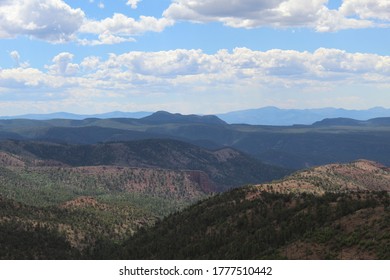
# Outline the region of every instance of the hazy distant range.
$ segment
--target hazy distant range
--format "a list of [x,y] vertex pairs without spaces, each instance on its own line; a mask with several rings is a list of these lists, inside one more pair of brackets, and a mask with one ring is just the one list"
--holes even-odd
[[[390,110],[382,107],[376,107],[365,110],[350,110],[338,108],[299,109],[282,109],[275,107],[265,107],[261,108],[235,111],[221,114],[216,114],[219,118],[230,124],[236,123],[256,125],[278,125],[282,126],[287,125],[302,124],[307,125],[328,118],[349,118],[357,120],[365,120],[383,117],[390,117]],[[99,118],[103,119],[110,118],[142,118],[152,114],[155,112],[124,112],[116,111],[102,114],[84,115],[62,112],[47,114],[30,114],[15,116],[0,116],[0,119],[33,119],[37,120],[56,119],[70,119],[79,120],[89,118]]]

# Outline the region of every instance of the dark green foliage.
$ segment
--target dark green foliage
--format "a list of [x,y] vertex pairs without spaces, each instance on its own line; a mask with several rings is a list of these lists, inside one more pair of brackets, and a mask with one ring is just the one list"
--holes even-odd
[[[196,182],[192,182],[187,179],[187,174],[183,172],[176,172],[165,170],[118,168],[120,169],[99,167],[95,170],[82,171],[83,169],[64,167],[39,167],[8,168],[0,167],[0,193],[4,196],[30,205],[43,206],[57,205],[81,196],[92,196],[103,202],[111,204],[125,203],[138,205],[142,208],[151,210],[157,215],[161,212],[165,213],[173,209],[178,209],[200,198],[207,196],[207,192],[203,190]],[[174,187],[170,187],[170,183],[174,183]]]
[[0,211],[1,215],[0,230],[0,259],[65,259],[88,258],[95,248],[101,248],[104,241],[111,246],[121,241],[143,227],[152,225],[158,219],[141,209],[126,205],[119,206],[109,205],[102,207],[83,205],[70,206],[65,208],[53,206],[47,207],[37,207],[24,204],[0,197]]
[[[263,192],[260,197],[254,200],[247,200],[245,189],[239,189],[209,199],[191,207],[179,213],[171,215],[148,230],[144,229],[125,242],[122,253],[114,256],[118,258],[147,259],[262,259],[286,258],[282,248],[299,241],[310,243],[324,244],[332,254],[328,256],[326,249],[323,255],[316,258],[338,258],[342,248],[354,245],[360,245],[359,250],[365,251],[367,246],[372,246],[373,254],[378,258],[387,258],[388,254],[382,248],[388,248],[390,244],[387,233],[390,229],[389,218],[389,211],[382,212],[377,218],[382,227],[381,232],[374,232],[367,227],[364,232],[354,231],[352,235],[340,228],[340,219],[367,209],[381,207],[389,202],[389,196],[381,193],[365,193],[360,199],[354,194],[341,194],[329,193],[322,197],[304,194],[300,195],[271,193]],[[373,233],[381,236],[381,240],[371,243]]]
[[81,256],[80,252],[71,247],[64,237],[57,232],[45,226],[38,225],[33,227],[24,227],[14,220],[0,223],[0,259],[25,259],[29,260],[38,259],[76,259]]
[[[29,206],[0,197],[0,211],[2,215],[0,226],[0,258],[5,259],[179,259],[253,259],[318,258],[324,259],[343,258],[343,252],[351,248],[358,251],[362,259],[368,254],[369,258],[389,259],[390,233],[390,221],[389,196],[386,192],[374,193],[369,192],[344,194],[329,193],[319,197],[309,194],[282,194],[263,192],[255,199],[247,199],[249,187],[234,190],[197,203],[162,220],[156,219],[147,220],[145,214],[135,208],[125,207],[119,203],[108,210],[90,206],[72,208],[42,207]],[[296,257],[287,254],[288,248],[300,242],[305,244],[304,255]],[[323,247],[321,254],[313,255],[314,245]],[[354,224],[348,225],[349,219]]]

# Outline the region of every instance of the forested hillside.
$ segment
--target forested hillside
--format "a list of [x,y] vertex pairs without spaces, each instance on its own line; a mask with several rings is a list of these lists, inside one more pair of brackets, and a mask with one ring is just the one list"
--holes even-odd
[[[123,246],[112,254],[117,258],[152,259],[386,259],[390,258],[390,224],[389,169],[371,162],[361,161],[352,164],[332,166],[325,166],[297,173],[279,182],[236,189],[213,197],[170,216],[149,230],[142,230],[125,242]],[[352,182],[347,187],[338,183],[343,181]],[[350,180],[347,176],[355,178]]]
[[163,217],[210,195],[215,191],[215,185],[203,171],[186,171],[149,168],[134,168],[119,166],[92,166],[72,167],[57,161],[41,160],[0,152],[0,259],[54,259],[87,257],[104,244],[113,245],[127,238],[143,227],[149,227]]
[[320,196],[305,193],[297,194],[287,194],[263,192],[254,199],[247,199],[246,189],[239,189],[213,198],[193,206],[182,212],[170,216],[150,229],[141,230],[113,252],[113,258],[130,259],[390,259],[390,226],[389,197],[387,192],[373,193],[356,193],[352,194],[330,193]]
[[210,150],[180,141],[167,139],[150,139],[135,141],[102,143],[91,145],[77,145],[27,141],[15,141],[9,140],[0,142],[0,150],[17,155],[23,156],[29,161],[39,160],[52,161],[53,163],[71,166],[99,166],[103,165],[160,169],[201,171],[206,174],[216,187],[216,191],[220,191],[250,183],[260,183],[282,177],[291,172],[290,170],[265,164],[237,150],[230,148],[224,148],[216,150]]

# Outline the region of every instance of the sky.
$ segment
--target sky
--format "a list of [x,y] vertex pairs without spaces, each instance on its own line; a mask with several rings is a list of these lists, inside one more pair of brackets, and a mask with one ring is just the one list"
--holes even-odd
[[384,0],[197,0],[25,0],[0,0],[0,115],[8,116],[32,113],[66,112],[88,114],[122,111],[128,112],[165,110],[176,113],[212,114],[271,106],[296,109],[331,107],[351,109],[366,109],[379,106],[390,108],[390,0]]

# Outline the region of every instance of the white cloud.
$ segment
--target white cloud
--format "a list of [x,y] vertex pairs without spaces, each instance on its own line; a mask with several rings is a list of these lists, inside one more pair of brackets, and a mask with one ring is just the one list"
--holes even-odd
[[97,40],[91,40],[81,39],[80,43],[84,45],[114,44],[123,42],[136,41],[132,36],[139,35],[150,31],[155,32],[161,32],[166,28],[173,25],[174,21],[169,19],[163,18],[158,19],[154,17],[146,16],[141,16],[138,21],[133,18],[131,18],[119,13],[115,13],[112,18],[106,18],[100,21],[92,20],[88,20],[84,22],[79,31],[81,33],[98,35],[99,39]]
[[311,1],[293,0],[250,0],[232,1],[228,3],[223,0],[201,0],[197,1],[187,0],[176,0],[164,11],[164,16],[176,20],[186,20],[196,22],[207,22],[216,21],[221,22],[225,25],[237,28],[253,28],[267,26],[279,28],[302,27],[311,28],[321,32],[335,31],[343,29],[360,28],[364,28],[378,26],[375,22],[369,19],[375,18],[389,21],[389,1],[385,0],[345,0],[339,11],[327,8],[328,0],[315,0]]
[[20,61],[20,53],[19,55],[18,51],[15,50],[11,52],[10,53],[11,58],[15,61],[15,62],[19,67]]
[[102,45],[111,45],[126,42],[134,42],[135,40],[134,38],[128,37],[124,37],[112,35],[109,31],[106,31],[99,35],[97,40],[78,39],[78,43],[81,45],[87,45],[91,46]]
[[[118,43],[135,41],[132,36],[140,35],[146,32],[161,32],[166,28],[174,24],[174,20],[163,18],[158,18],[147,16],[141,16],[138,20],[131,18],[119,13],[100,21],[89,19],[81,9],[74,9],[62,0],[26,0],[4,1],[0,1],[0,38],[13,38],[19,36],[28,36],[54,43],[62,43],[70,41],[75,41],[83,45],[117,44]],[[135,9],[140,1],[128,1],[128,5]],[[96,35],[96,39],[85,39],[83,35],[92,35]],[[103,1],[100,1],[97,6],[102,9],[105,7]]]
[[49,84],[54,87],[55,85],[49,81],[49,77],[42,72],[37,69],[31,68],[23,68],[17,67],[19,68],[4,69],[0,71],[0,88],[4,88],[9,91],[15,88],[19,88],[26,89],[41,86],[44,84]]
[[95,56],[90,56],[85,58],[84,58],[80,65],[84,70],[89,71],[96,71],[98,67],[101,62],[100,63],[100,58]]
[[250,28],[262,26],[276,26],[280,27],[297,26],[313,26],[318,18],[317,13],[325,7],[326,0],[303,1],[297,0],[272,0],[268,1],[250,0],[233,1],[228,4],[223,0],[203,0],[199,1],[181,0],[177,0],[164,12],[164,16],[179,20],[205,21],[219,21],[229,26],[234,27]]
[[80,27],[85,17],[84,11],[77,9],[73,9],[63,1],[59,0],[16,0],[12,1],[0,1],[0,38],[11,38],[22,35],[25,35],[44,40],[57,43],[71,40],[75,33]]
[[90,20],[86,21],[80,29],[79,31],[82,33],[97,34],[101,34],[105,32],[108,32],[112,34],[135,35],[141,34],[148,31],[161,32],[167,27],[173,25],[173,21],[163,18],[158,19],[154,17],[146,16],[141,16],[138,21],[133,18],[131,18],[119,13],[115,13],[113,17],[104,19],[100,21]]
[[[328,83],[329,85],[348,82],[355,83],[373,83],[384,84],[390,82],[390,57],[372,54],[356,53],[349,53],[342,50],[321,48],[313,52],[304,52],[276,49],[263,52],[251,50],[246,48],[237,48],[230,52],[222,49],[214,54],[207,54],[200,50],[190,50],[180,49],[168,51],[152,52],[131,52],[118,55],[112,53],[106,61],[94,56],[84,58],[80,64],[73,63],[74,54],[64,52],[57,55],[52,59],[53,64],[46,66],[47,73],[43,73],[36,69],[33,76],[37,77],[39,72],[44,78],[40,80],[50,81],[52,85],[64,84],[82,87],[97,88],[101,87],[115,89],[152,88],[156,86],[167,86],[171,91],[172,87],[181,86],[198,87],[196,86],[216,87],[235,84],[268,87],[289,87],[293,86],[304,87],[315,87]],[[20,72],[24,78],[26,72],[34,70],[30,68]],[[15,80],[20,75],[16,73]],[[1,73],[5,73],[3,69]]]
[[[211,22],[216,21],[235,28],[253,28],[267,26],[278,28],[290,28],[301,27],[310,28],[320,32],[329,32],[343,29],[377,27],[390,27],[390,2],[386,0],[344,0],[342,4],[338,10],[328,8],[328,0],[315,0],[311,1],[293,0],[246,0],[236,1],[214,0],[174,0],[164,12],[162,18],[157,18],[150,16],[141,16],[138,20],[119,13],[115,14],[102,20],[95,20],[87,17],[82,10],[73,8],[62,0],[1,0],[0,5],[0,38],[12,38],[20,36],[26,36],[54,43],[62,43],[74,40],[82,45],[92,45],[113,44],[134,41],[134,36],[138,36],[148,32],[162,32],[168,27],[174,25],[177,20],[183,20],[197,22]],[[138,6],[140,0],[127,0],[126,4],[135,10]],[[105,4],[101,0],[97,5],[103,9]],[[90,39],[91,35],[97,38]]]
[[132,6],[130,7],[133,9],[137,9],[137,6],[140,1],[141,3],[141,0],[128,0],[126,5]]
[[344,0],[340,10],[344,15],[348,16],[352,16],[356,15],[363,19],[377,19],[389,22],[390,20],[390,1],[386,0]]
[[350,18],[345,17],[343,14],[336,10],[328,10],[326,7],[318,12],[318,18],[316,22],[315,29],[320,32],[332,32],[344,29],[351,29],[366,28],[373,27],[376,25],[372,21],[360,19]]
[[62,52],[56,56],[52,59],[53,64],[45,67],[49,70],[49,73],[53,75],[70,76],[77,74],[79,70],[79,65],[77,64],[72,63],[74,55],[70,53],[66,52]]
[[[378,83],[389,82],[390,78],[390,57],[373,54],[357,53],[349,53],[344,50],[320,48],[313,52],[275,49],[263,52],[244,48],[237,48],[232,51],[221,50],[213,54],[207,54],[200,50],[192,50],[180,49],[168,51],[152,52],[130,52],[119,55],[112,54],[105,60],[95,56],[87,57],[78,64],[73,62],[74,55],[67,52],[60,53],[53,58],[51,65],[46,66],[47,71],[46,76],[58,81],[72,81],[67,84],[81,83],[80,86],[85,86],[89,80],[91,88],[100,84],[116,88],[134,87],[132,83],[152,87],[157,84],[174,85],[186,84],[194,87],[198,82],[210,86],[217,86],[221,83],[232,84],[254,84],[266,86],[274,86],[270,83],[275,82],[281,85],[304,85],[351,81],[358,83],[372,82],[372,77],[377,77]],[[18,58],[18,52],[12,52],[13,57]],[[22,72],[31,71],[32,67]]]
[[19,67],[25,68],[29,67],[29,63],[27,62],[23,62],[21,61],[21,57],[18,51],[14,50],[15,51],[11,51],[10,54],[11,57],[14,61],[16,66]]

